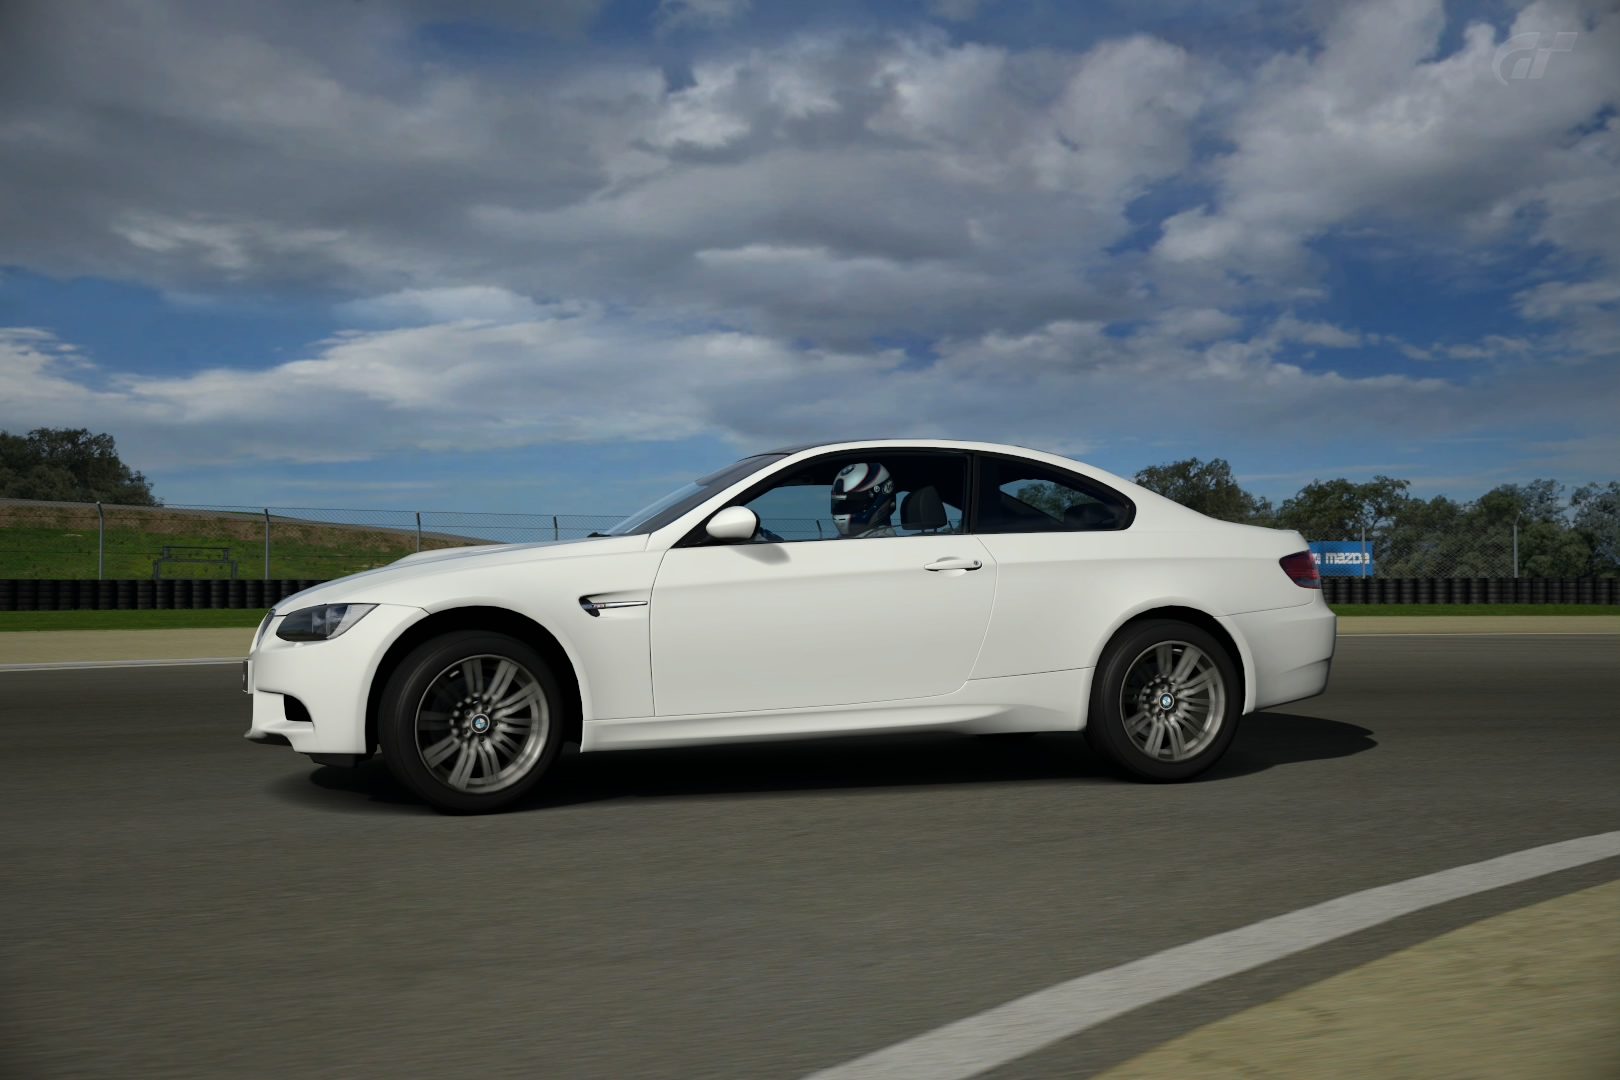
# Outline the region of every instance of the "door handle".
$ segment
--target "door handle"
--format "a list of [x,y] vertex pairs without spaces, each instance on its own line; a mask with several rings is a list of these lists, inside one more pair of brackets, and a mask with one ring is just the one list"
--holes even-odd
[[980,569],[983,564],[981,560],[976,558],[956,557],[946,557],[924,565],[924,569],[933,572],[952,570],[959,570],[968,571]]

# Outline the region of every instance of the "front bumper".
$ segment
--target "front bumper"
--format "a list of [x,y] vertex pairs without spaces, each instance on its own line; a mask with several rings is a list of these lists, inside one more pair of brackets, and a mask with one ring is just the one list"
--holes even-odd
[[252,696],[252,720],[245,739],[256,742],[291,746],[297,752],[314,755],[362,755],[369,752],[366,734],[366,709],[371,687],[386,649],[411,625],[427,615],[421,608],[399,605],[380,604],[337,638],[316,642],[288,642],[274,636],[280,615],[267,621],[243,667],[243,690]]

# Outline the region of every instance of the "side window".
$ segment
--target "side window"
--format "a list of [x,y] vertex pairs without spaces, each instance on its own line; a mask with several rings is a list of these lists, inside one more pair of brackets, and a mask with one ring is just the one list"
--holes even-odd
[[964,454],[874,451],[824,456],[790,471],[745,503],[761,520],[756,542],[785,542],[961,533],[963,527],[968,460]]
[[985,533],[1088,531],[1111,531],[1128,526],[1134,510],[1126,498],[1074,475],[1031,462],[985,456],[980,458],[977,532]]

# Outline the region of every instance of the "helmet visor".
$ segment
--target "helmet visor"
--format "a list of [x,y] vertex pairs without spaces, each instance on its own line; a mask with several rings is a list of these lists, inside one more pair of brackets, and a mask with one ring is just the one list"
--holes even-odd
[[858,521],[862,521],[877,509],[879,503],[889,499],[888,493],[874,490],[867,490],[850,493],[834,492],[831,497],[831,509],[834,516],[846,515]]

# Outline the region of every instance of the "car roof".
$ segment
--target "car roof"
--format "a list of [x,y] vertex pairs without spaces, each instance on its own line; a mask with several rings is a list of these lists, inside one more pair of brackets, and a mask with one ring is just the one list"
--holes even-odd
[[790,445],[757,452],[756,456],[771,454],[794,454],[827,447],[844,446],[855,448],[863,446],[890,445],[913,446],[927,448],[954,448],[991,451],[999,449],[1023,452],[1046,453],[1035,448],[1015,444],[929,438],[908,439],[886,437],[882,438],[863,438],[831,439]]

